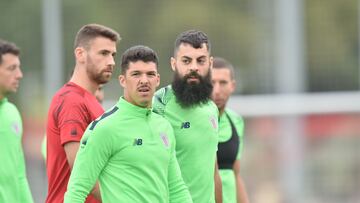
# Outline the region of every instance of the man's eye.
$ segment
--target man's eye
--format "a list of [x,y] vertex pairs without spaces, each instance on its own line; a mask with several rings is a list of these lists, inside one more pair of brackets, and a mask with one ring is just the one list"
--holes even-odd
[[226,81],[220,81],[220,85],[227,85],[229,83]]
[[17,70],[15,69],[18,67],[15,66],[9,66],[7,69],[11,71]]
[[184,64],[189,64],[190,62],[191,61],[186,59],[184,60],[183,61]]
[[104,51],[100,53],[102,54],[100,55],[107,56],[108,54],[108,52]]

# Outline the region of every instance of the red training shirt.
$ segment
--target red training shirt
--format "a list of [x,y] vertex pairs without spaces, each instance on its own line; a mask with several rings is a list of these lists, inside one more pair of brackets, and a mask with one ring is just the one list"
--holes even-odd
[[[70,167],[67,161],[66,154],[63,146],[69,142],[80,142],[83,134],[89,124],[99,116],[104,113],[104,110],[96,99],[91,93],[74,83],[69,82],[59,89],[53,98],[49,108],[46,133],[47,135],[47,160],[48,190],[48,194],[46,199],[46,203],[62,203],[64,200],[64,195],[66,191],[71,172]],[[86,202],[89,203],[97,203],[98,201],[93,197],[90,194]]]

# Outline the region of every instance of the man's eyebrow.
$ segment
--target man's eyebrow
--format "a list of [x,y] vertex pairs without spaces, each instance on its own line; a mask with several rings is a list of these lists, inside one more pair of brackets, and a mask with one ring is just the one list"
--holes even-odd
[[193,59],[191,57],[187,56],[183,56],[180,58],[191,59]]

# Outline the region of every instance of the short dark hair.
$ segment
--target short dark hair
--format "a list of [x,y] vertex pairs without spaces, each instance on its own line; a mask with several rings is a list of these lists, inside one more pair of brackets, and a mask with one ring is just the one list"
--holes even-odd
[[158,67],[158,57],[156,52],[150,48],[146,46],[140,45],[135,46],[131,47],[125,51],[122,55],[121,66],[121,74],[125,74],[129,67],[130,62],[135,62],[139,61],[148,62],[154,62]]
[[199,49],[197,48],[202,48],[203,44],[205,44],[208,51],[211,52],[211,45],[207,35],[204,32],[195,30],[188,30],[178,35],[175,41],[174,56],[175,56],[177,51],[178,51],[179,46],[183,43],[189,44],[194,48]]
[[14,55],[19,56],[20,54],[20,50],[14,43],[10,42],[0,39],[0,64],[2,64],[3,58],[2,60],[2,56],[9,53]]
[[95,38],[98,37],[104,37],[109,39],[115,42],[117,42],[121,39],[119,33],[108,27],[102,25],[96,24],[87,24],[82,27],[78,32],[75,38],[74,47],[75,48],[81,46],[88,48],[89,42]]
[[230,72],[231,79],[234,79],[234,68],[232,64],[223,58],[219,57],[214,57],[213,62],[213,68],[216,69],[228,69]]

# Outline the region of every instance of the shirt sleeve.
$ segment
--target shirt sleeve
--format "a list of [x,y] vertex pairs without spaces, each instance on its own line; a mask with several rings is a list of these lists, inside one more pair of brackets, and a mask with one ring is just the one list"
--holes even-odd
[[173,134],[173,131],[171,129],[171,134],[173,139],[172,140],[172,148],[171,157],[168,170],[168,179],[169,193],[169,197],[170,203],[192,203],[192,199],[189,191],[183,180],[178,162],[176,157],[175,146],[175,138]]
[[[25,164],[22,148],[23,147],[20,147],[19,158],[19,162],[21,163],[19,167],[19,178],[20,198],[20,202],[29,203],[33,203],[32,195],[30,189],[26,175]],[[20,144],[21,146],[21,143]]]
[[79,142],[87,126],[91,121],[91,117],[89,113],[84,104],[80,102],[75,99],[74,101],[64,101],[64,102],[63,106],[59,112],[57,119],[58,119],[58,124],[60,131],[60,136],[61,144],[63,145],[67,143],[68,142],[74,141]]
[[[20,202],[29,203],[33,203],[33,199],[32,196],[28,182],[26,175],[26,171],[24,155],[22,148],[22,144],[21,139],[19,139],[18,148],[18,159],[17,163],[19,163],[18,166],[18,174],[20,197]],[[21,119],[20,114],[16,109],[18,117],[17,119],[19,123],[19,129],[21,137],[22,137],[23,131],[22,127],[22,123]]]
[[236,159],[239,160],[241,159],[242,151],[243,153],[244,141],[244,122],[242,118],[238,116],[236,116],[234,120],[235,120],[235,127],[236,127],[239,138],[239,147]]
[[69,203],[84,202],[87,196],[94,186],[101,172],[106,165],[108,160],[111,156],[113,147],[112,144],[113,143],[110,132],[105,128],[100,128],[95,127],[92,131],[89,127],[85,132],[83,137],[81,140],[80,147],[75,160],[74,165],[69,181],[66,194],[65,192],[64,202]]

